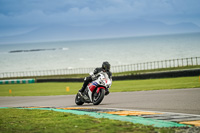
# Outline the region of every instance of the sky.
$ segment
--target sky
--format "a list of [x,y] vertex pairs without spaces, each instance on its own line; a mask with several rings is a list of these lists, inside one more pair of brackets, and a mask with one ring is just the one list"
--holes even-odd
[[91,39],[96,38],[122,37],[125,36],[135,36],[155,34],[168,34],[175,33],[196,32],[200,32],[200,0],[0,0],[0,44],[18,42],[44,41],[65,40]]

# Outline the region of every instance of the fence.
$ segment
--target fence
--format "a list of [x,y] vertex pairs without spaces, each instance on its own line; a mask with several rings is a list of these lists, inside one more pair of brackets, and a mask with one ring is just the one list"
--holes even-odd
[[[169,60],[157,61],[141,63],[125,65],[113,66],[111,67],[111,71],[114,73],[130,71],[134,71],[149,70],[167,68],[172,68],[189,66],[193,66],[200,65],[200,57],[192,57],[190,58],[175,59]],[[0,73],[0,78],[8,78],[25,77],[30,77],[45,76],[60,75],[79,74],[83,74],[88,73],[94,70],[96,68],[76,68],[72,69],[64,69],[50,70],[32,71],[14,72],[8,72]]]
[[189,66],[193,66],[200,65],[200,57],[192,57],[190,58],[185,58],[177,59],[167,60],[157,61],[141,63],[125,65],[117,66],[113,66],[112,69],[113,72],[118,72],[133,71],[150,70],[156,69],[169,68],[173,68]]

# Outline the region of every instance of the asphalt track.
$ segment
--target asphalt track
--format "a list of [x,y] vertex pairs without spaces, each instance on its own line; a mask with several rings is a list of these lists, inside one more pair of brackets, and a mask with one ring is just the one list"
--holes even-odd
[[[96,108],[109,108],[128,109],[133,110],[154,111],[169,112],[180,113],[193,114],[200,115],[200,88],[194,88],[190,89],[184,89],[162,90],[147,91],[129,92],[121,92],[111,93],[107,96],[104,98],[103,102],[99,105],[95,106],[92,104],[85,104],[81,106],[83,107]],[[62,95],[60,96],[28,96],[6,97],[0,97],[0,107],[28,107],[32,106],[37,107],[45,106],[50,107],[62,107],[60,108],[69,107],[77,107],[77,105],[75,105],[75,95]]]

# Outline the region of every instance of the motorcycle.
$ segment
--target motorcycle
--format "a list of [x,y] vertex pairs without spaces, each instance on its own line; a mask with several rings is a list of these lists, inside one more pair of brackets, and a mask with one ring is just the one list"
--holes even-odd
[[[92,104],[97,105],[101,103],[105,95],[106,91],[107,90],[111,87],[112,81],[108,76],[106,72],[100,72],[97,77],[97,79],[88,84],[86,88],[82,94],[81,93],[77,93],[76,97],[75,98],[75,103],[78,105],[83,105],[85,103],[94,103]],[[91,74],[90,74],[91,76],[93,75]]]

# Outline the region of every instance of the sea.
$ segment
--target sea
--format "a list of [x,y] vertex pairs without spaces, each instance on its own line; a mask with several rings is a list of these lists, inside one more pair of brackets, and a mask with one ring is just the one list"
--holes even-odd
[[186,33],[184,34],[158,35],[147,36],[127,37],[116,38],[96,39],[66,41],[39,42],[21,43],[0,45],[0,73],[11,72],[33,71],[46,70],[62,69],[83,68],[91,68],[100,67],[104,61],[107,61],[113,66],[132,64],[173,59],[187,58],[192,57],[200,57],[200,33]]

